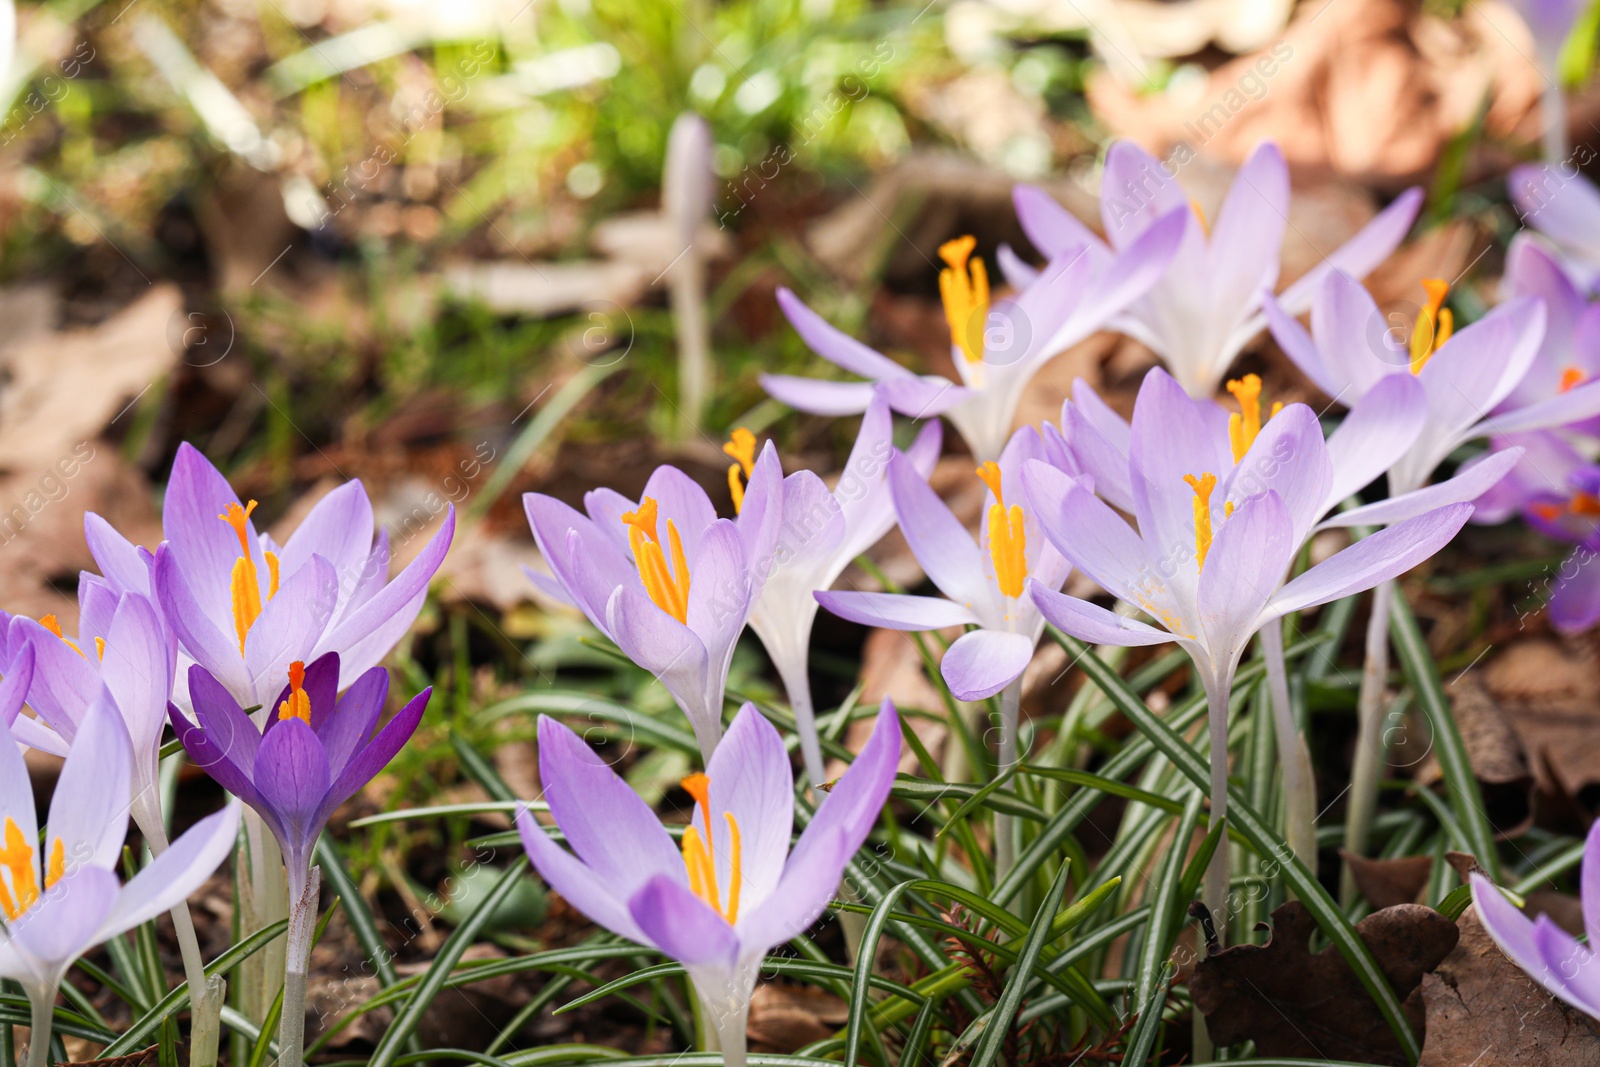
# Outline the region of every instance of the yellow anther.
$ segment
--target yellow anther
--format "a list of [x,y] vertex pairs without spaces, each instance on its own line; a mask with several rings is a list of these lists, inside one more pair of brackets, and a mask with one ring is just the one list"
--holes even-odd
[[1193,213],[1198,221],[1203,233],[1209,238],[1210,236],[1210,226],[1203,208],[1197,199],[1191,197],[1189,200],[1189,205]]
[[[1229,435],[1234,464],[1239,463],[1257,438],[1262,427],[1260,396],[1262,387],[1261,379],[1256,374],[1247,374],[1243,378],[1227,381],[1226,388],[1240,405],[1240,412],[1229,416]],[[1275,405],[1271,413],[1276,414],[1282,405]]]
[[288,671],[291,691],[288,697],[279,705],[279,720],[297,718],[309,725],[311,717],[311,705],[308,694],[304,691],[305,667],[304,661],[295,661],[290,664]]
[[15,920],[37,901],[39,894],[36,870],[34,864],[34,848],[12,818],[6,817],[4,829],[4,846],[0,850],[0,868],[10,872],[10,890],[0,879],[0,907],[8,920]]
[[[251,499],[245,506],[232,501],[218,518],[233,529],[239,541],[240,556],[234,563],[230,580],[231,606],[241,653],[243,655],[249,630],[262,611],[262,605],[258,575],[251,551],[248,522],[258,502]],[[270,579],[268,599],[275,595],[278,585],[278,559],[271,553],[265,553]]]
[[1567,392],[1586,381],[1586,376],[1580,368],[1569,365],[1563,371],[1559,385],[1559,391],[1563,393]]
[[722,446],[722,451],[735,461],[728,469],[728,482],[736,513],[741,512],[745,487],[753,471],[756,455],[756,438],[747,428],[739,427],[731,433],[729,441]]
[[95,636],[94,640],[97,651],[97,659],[103,662],[106,648],[106,642],[104,638]]
[[975,237],[968,235],[947,242],[940,246],[939,255],[948,266],[939,273],[940,292],[953,345],[959,348],[969,364],[981,363],[984,355],[983,334],[990,297],[989,283],[985,266],[981,259],[972,259],[971,255],[976,245]]
[[71,640],[64,637],[57,618],[56,614],[48,614],[40,617],[39,622],[42,627],[61,640],[70,648],[81,656],[85,655],[81,648]]
[[65,855],[64,842],[58,836],[55,840],[51,850],[45,880],[46,889],[52,886],[65,875]]
[[654,498],[645,497],[636,511],[625,513],[620,518],[629,528],[629,542],[643,584],[653,603],[683,624],[687,620],[690,583],[689,569],[679,534],[673,522],[668,519],[667,530],[672,562],[669,568],[665,551],[657,535],[658,505]]
[[710,801],[710,779],[704,774],[696,773],[681,781],[681,785],[695,800],[705,828],[704,836],[692,821],[682,834],[682,852],[691,891],[720,914],[731,924],[736,923],[742,884],[742,842],[737,820],[731,812],[724,812],[730,840],[730,883],[727,904],[723,905],[715,867]]
[[1419,313],[1410,341],[1410,369],[1413,374],[1419,374],[1433,355],[1449,338],[1453,331],[1453,317],[1451,311],[1442,307],[1450,285],[1442,279],[1424,279],[1422,283],[1426,293],[1426,303]]
[[976,474],[986,485],[997,501],[988,510],[989,550],[995,571],[996,583],[1003,596],[1015,598],[1022,596],[1027,575],[1025,517],[1023,510],[1019,505],[1006,506],[1003,497],[1001,472],[997,463],[990,461],[977,468]]
[[1197,478],[1195,475],[1184,475],[1184,480],[1194,492],[1193,511],[1195,529],[1197,562],[1198,568],[1202,569],[1213,540],[1213,532],[1210,505],[1210,497],[1217,483],[1216,475],[1209,473],[1204,473]]

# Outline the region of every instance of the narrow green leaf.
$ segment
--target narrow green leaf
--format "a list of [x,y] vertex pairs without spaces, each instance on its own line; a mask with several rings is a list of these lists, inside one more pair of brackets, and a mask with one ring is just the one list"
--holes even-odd
[[380,1040],[369,1061],[369,1067],[391,1067],[400,1054],[400,1046],[420,1022],[422,1017],[450,976],[452,970],[466,950],[475,940],[492,913],[509,894],[526,870],[527,859],[519,856],[505,871],[484,898],[440,948],[434,960],[413,993],[396,1013],[393,1021]]
[[1060,906],[1067,884],[1069,869],[1063,865],[1033,921],[1017,962],[1008,973],[1002,993],[991,1014],[988,1025],[971,1058],[970,1067],[992,1067],[999,1062],[1006,1036],[1019,1009],[1050,932],[1056,912]]

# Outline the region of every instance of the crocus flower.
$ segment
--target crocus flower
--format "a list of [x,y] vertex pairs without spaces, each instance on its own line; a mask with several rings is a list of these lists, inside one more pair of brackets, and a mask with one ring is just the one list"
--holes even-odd
[[[1263,627],[1284,615],[1351,595],[1408,570],[1447,543],[1471,514],[1471,504],[1459,503],[1425,513],[1371,535],[1284,583],[1296,554],[1324,512],[1334,478],[1334,465],[1315,414],[1303,405],[1289,405],[1259,426],[1245,413],[1230,427],[1193,402],[1163,372],[1150,372],[1137,399],[1129,439],[1129,476],[1136,530],[1077,479],[1036,460],[1023,471],[1028,501],[1047,537],[1063,557],[1116,597],[1140,608],[1156,625],[1129,618],[1034,582],[1031,594],[1046,619],[1070,635],[1096,644],[1151,645],[1175,641],[1190,654],[1207,695],[1211,732],[1212,818],[1224,818],[1227,800],[1227,707],[1237,665],[1250,640]],[[1206,902],[1217,914],[1227,893],[1225,850],[1220,850],[1206,883]]]
[[1580,874],[1581,905],[1587,942],[1582,944],[1544,914],[1530,920],[1487,877],[1475,872],[1469,876],[1472,896],[1480,922],[1502,952],[1548,993],[1593,1018],[1600,1019],[1600,984],[1595,976],[1600,972],[1595,953],[1600,937],[1600,822],[1595,823],[1587,835]]
[[175,668],[175,651],[169,643],[158,610],[138,592],[118,595],[104,579],[85,573],[79,581],[79,633],[73,637],[65,636],[53,614],[34,620],[17,616],[8,624],[7,643],[27,649],[36,667],[28,700],[40,717],[20,720],[12,730],[23,743],[58,756],[66,756],[89,709],[104,696],[121,717],[131,744],[132,816],[146,837],[162,836],[156,770]]
[[[1185,223],[1180,246],[1161,280],[1110,324],[1152,348],[1191,395],[1211,397],[1241,349],[1265,327],[1261,295],[1277,286],[1282,243],[1288,222],[1290,193],[1288,169],[1276,145],[1263,143],[1240,170],[1211,228],[1163,164],[1129,141],[1118,141],[1108,149],[1100,193],[1103,225],[1110,248],[1120,251],[1132,246],[1154,225],[1179,211]],[[1402,242],[1421,204],[1421,190],[1406,191],[1351,239],[1283,291],[1277,300],[1292,316],[1308,308],[1322,279],[1337,268],[1361,278],[1376,267]],[[1016,194],[1018,216],[1030,241],[1047,257],[1086,244],[1104,248],[1098,236],[1041,190],[1021,185]]]
[[1391,332],[1370,294],[1350,277],[1336,271],[1325,280],[1312,310],[1310,333],[1269,299],[1267,305],[1273,333],[1286,353],[1324,393],[1349,406],[1387,376],[1412,374],[1427,394],[1427,416],[1416,442],[1388,472],[1391,492],[1404,493],[1425,485],[1438,465],[1462,443],[1483,437],[1569,425],[1600,415],[1600,380],[1573,381],[1562,372],[1541,375],[1549,389],[1525,395],[1525,402],[1513,407],[1505,402],[1533,371],[1541,352],[1546,316],[1541,300],[1525,296],[1500,305],[1479,321],[1455,332],[1445,300],[1447,285],[1438,279],[1425,282],[1428,297],[1409,340],[1403,342]]
[[1184,213],[1173,212],[1153,221],[1135,238],[1111,251],[1097,242],[1050,248],[1051,261],[1011,298],[991,302],[988,276],[982,260],[971,257],[976,241],[970,236],[948,242],[939,249],[946,266],[940,273],[940,286],[959,383],[939,376],[920,376],[829,325],[785,289],[778,290],[778,302],[801,337],[814,352],[845,370],[871,380],[854,384],[766,374],[761,382],[772,396],[802,411],[833,415],[864,411],[875,389],[882,389],[895,410],[918,419],[944,413],[980,461],[996,460],[1011,432],[1021,396],[1036,372],[1052,357],[1105,326],[1113,316],[1149,291],[1171,260],[1185,224]]
[[[830,588],[848,564],[874,544],[895,524],[895,510],[884,484],[889,461],[894,454],[892,416],[886,399],[878,395],[870,402],[845,467],[831,492],[814,472],[802,469],[786,477],[783,486],[783,522],[772,557],[773,565],[750,612],[750,626],[760,638],[782,680],[795,716],[808,777],[813,786],[824,781],[824,764],[816,730],[808,672],[810,638],[818,605],[813,593]],[[941,443],[940,423],[932,421],[923,428],[905,454],[916,472],[925,479],[937,460]],[[740,470],[729,471],[738,481]]]
[[342,696],[336,696],[342,667],[338,653],[328,653],[310,664],[292,663],[264,726],[258,726],[225,686],[201,665],[189,668],[189,684],[196,722],[191,722],[174,703],[167,708],[174,730],[194,763],[260,815],[280,846],[292,883],[307,870],[317,838],[333,812],[382,770],[416,730],[431,694],[431,687],[413,698],[380,730],[374,733],[389,691],[389,675],[385,668],[373,668],[360,675]]
[[1577,170],[1571,161],[1561,163],[1529,164],[1513,168],[1508,179],[1508,191],[1524,225],[1530,227],[1557,249],[1564,265],[1582,289],[1591,290],[1600,276],[1600,190]]
[[126,834],[132,755],[121,717],[105,698],[89,708],[57,782],[41,841],[29,774],[10,728],[0,715],[0,908],[6,921],[0,931],[0,976],[21,984],[33,1007],[29,1065],[45,1065],[55,999],[68,967],[86,951],[179,905],[205,881],[232,850],[240,822],[237,803],[199,822],[123,886],[115,872]]
[[906,458],[890,458],[888,482],[899,524],[917,560],[943,597],[848,591],[820,591],[815,598],[832,613],[864,625],[915,631],[957,626],[974,627],[953,642],[941,661],[941,673],[955,696],[962,700],[982,700],[999,692],[1022,676],[1045,624],[1026,591],[1030,580],[1053,591],[1065,581],[1071,566],[1042,534],[1037,513],[1023,505],[1023,469],[1026,462],[1046,459],[1045,445],[1036,430],[1026,427],[1015,433],[998,462],[985,463],[975,474],[987,486],[981,530],[975,539]]
[[719,519],[706,492],[678,468],[663,465],[652,474],[638,502],[603,487],[585,494],[585,515],[553,497],[532,493],[524,495],[525,509],[535,540],[555,579],[529,575],[547,593],[576,606],[634,662],[657,676],[689,719],[706,760],[721,736],[722,707],[733,649],[773,562],[784,498],[781,467],[771,443],[754,459],[754,442],[735,435],[736,471],[732,474],[738,519]]
[[[254,502],[242,503],[219,472],[187,442],[179,448],[165,495],[164,542],[153,556],[128,542],[98,516],[85,521],[91,549],[103,574],[118,592],[139,592],[159,604],[184,653],[203,666],[245,707],[265,707],[281,687],[289,664],[338,652],[345,672],[340,689],[381,660],[410,627],[425,600],[428,583],[441,564],[453,536],[455,519],[453,507],[439,532],[392,582],[388,580],[390,553],[387,535],[377,535],[370,501],[359,481],[347,483],[320,499],[282,547],[251,524]],[[180,674],[177,700],[187,703]]]
[[682,783],[697,805],[677,846],[647,804],[570,730],[546,716],[537,723],[541,777],[551,816],[573,851],[562,849],[523,808],[516,821],[525,849],[547,883],[594,922],[623,937],[651,947],[685,965],[706,1015],[716,1029],[728,1067],[745,1064],[745,1031],[750,1000],[765,954],[808,928],[827,906],[847,865],[871,830],[891,788],[900,751],[900,727],[892,704],[885,699],[868,743],[845,774],[831,787],[792,850],[794,784],[789,760],[779,733],[748,703],[740,710],[705,770]]
[[[1508,252],[1501,290],[1507,300],[1533,296],[1543,301],[1546,311],[1546,327],[1541,348],[1524,377],[1496,407],[1496,413],[1515,411],[1600,377],[1600,304],[1579,289],[1566,270],[1541,241],[1524,231],[1513,238]],[[1567,426],[1572,430],[1592,434],[1600,433],[1600,418],[1591,418]]]

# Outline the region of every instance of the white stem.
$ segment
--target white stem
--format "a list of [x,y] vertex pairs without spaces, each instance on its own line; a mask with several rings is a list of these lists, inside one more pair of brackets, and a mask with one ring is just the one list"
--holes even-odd
[[[1345,849],[1353,855],[1365,855],[1385,760],[1384,729],[1384,694],[1389,667],[1390,606],[1396,587],[1391,580],[1374,587],[1366,639],[1365,660],[1358,701],[1358,727],[1346,824]],[[1347,904],[1355,898],[1356,890],[1352,873],[1347,866],[1341,877],[1341,897]]]
[[[1209,754],[1211,786],[1211,823],[1213,827],[1225,822],[1227,814],[1228,768],[1228,715],[1233,673],[1231,667],[1223,672],[1206,671],[1205,684],[1210,745]],[[1228,914],[1230,863],[1228,839],[1224,833],[1208,866],[1204,879],[1203,900],[1211,914],[1218,946],[1226,944],[1224,932]]]
[[[236,885],[239,891],[238,918],[241,938],[246,938],[287,917],[289,896],[284,861],[275,839],[254,810],[245,808],[242,821],[245,847],[239,851]],[[246,1017],[258,1025],[264,1022],[281,987],[286,965],[284,939],[276,938],[240,964],[238,990],[241,1008]]]
[[679,358],[679,403],[682,422],[679,434],[686,440],[701,428],[711,382],[709,330],[705,305],[704,264],[699,250],[691,244],[680,260],[670,269],[669,296],[675,327]]
[[1315,875],[1317,867],[1317,857],[1315,781],[1307,743],[1293,717],[1284,649],[1282,620],[1277,620],[1263,629],[1260,634],[1268,685],[1268,696],[1273,718],[1285,799],[1286,838],[1292,853]]
[[805,641],[801,643],[802,654],[797,657],[781,657],[783,661],[776,664],[794,715],[804,764],[809,784],[814,788],[826,781],[825,759],[821,750],[804,650],[809,643],[809,625]]
[[319,867],[313,866],[302,873],[297,872],[291,879],[291,892],[295,895],[290,904],[286,948],[287,960],[279,1034],[279,1054],[278,1067],[302,1067],[304,1056],[304,1033],[307,975],[314,931],[318,914],[321,875]]
[[[1022,679],[1021,674],[1000,693],[1000,734],[998,746],[997,774],[1003,774],[1018,762],[1018,741]],[[1016,850],[1016,820],[1008,813],[996,812],[994,819],[995,835],[995,879],[997,883],[1005,878],[1015,864]]]
[[1546,85],[1543,93],[1541,114],[1543,155],[1547,163],[1553,166],[1563,163],[1568,155],[1566,124],[1566,104],[1563,90],[1559,82],[1558,64],[1552,63],[1546,73]]
[[[225,981],[220,975],[210,978],[205,975],[203,958],[187,901],[182,901],[170,909],[189,990],[191,1007],[190,1067],[213,1067],[217,1062],[220,1033],[220,1017],[226,989]],[[160,856],[170,845],[159,804],[159,792],[153,787],[138,790],[131,805],[131,814],[153,855]]]
[[53,1009],[57,991],[53,986],[39,991],[37,995],[30,991],[30,1026],[27,1067],[49,1067],[49,1047],[53,1024]]

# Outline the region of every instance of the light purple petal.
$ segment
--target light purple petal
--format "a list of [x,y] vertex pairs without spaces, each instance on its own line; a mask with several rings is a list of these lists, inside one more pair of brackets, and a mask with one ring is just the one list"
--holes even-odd
[[810,309],[789,289],[781,287],[776,291],[776,298],[783,312],[802,339],[814,352],[843,369],[866,378],[881,379],[910,375],[907,369],[834,327]]
[[1463,503],[1447,506],[1386,528],[1359,541],[1305,572],[1283,587],[1267,607],[1263,621],[1361,592],[1389,579],[1397,577],[1431,556],[1451,540],[1471,515],[1472,505]]
[[1290,404],[1267,421],[1244,456],[1219,487],[1222,497],[1213,496],[1213,506],[1220,499],[1237,505],[1268,490],[1276,493],[1285,507],[1296,547],[1303,542],[1326,509],[1335,474],[1320,424],[1314,412],[1304,404]]
[[866,410],[878,388],[873,382],[840,382],[786,375],[762,374],[759,379],[762,388],[774,399],[800,411],[823,416],[837,416],[858,414]]
[[8,817],[14,821],[26,840],[30,842],[38,840],[38,829],[31,777],[28,771],[24,757],[15,740],[13,732],[7,719],[0,719],[0,827]]
[[321,658],[313,652],[333,617],[338,595],[338,578],[329,562],[313,555],[305,566],[286,578],[276,594],[266,601],[260,614],[249,630],[245,645],[245,666],[259,699],[265,701],[282,686],[290,663]]
[[1557,996],[1593,1017],[1600,1018],[1600,962],[1589,949],[1559,927],[1544,913],[1534,920],[1533,941],[1538,950],[1542,974],[1529,970],[1529,975]]
[[1161,163],[1129,140],[1117,140],[1108,148],[1102,176],[1100,194],[1103,229],[1111,245],[1119,249],[1129,244],[1157,218],[1179,207],[1187,208],[1188,200],[1176,181],[1167,174]]
[[55,970],[61,970],[94,945],[96,933],[113,909],[120,888],[118,878],[110,869],[97,866],[69,866],[69,873],[45,892],[39,901],[10,928],[10,935],[17,948]]
[[611,896],[624,900],[650,877],[660,874],[682,874],[684,866],[681,855],[649,806],[570,729],[547,715],[537,721],[540,773],[550,811],[578,858],[611,888]]
[[[432,691],[429,686],[411,700],[365,745],[358,745],[348,761],[333,780],[315,817],[317,823],[323,823],[343,804],[380,773],[414,734],[427,707]],[[334,773],[330,765],[330,776]]]
[[307,659],[314,659],[331,650],[341,654],[342,682],[346,683],[380,662],[410,628],[425,601],[429,583],[441,565],[452,541],[456,525],[455,508],[451,506],[440,529],[411,563],[404,570],[357,610],[348,615],[327,632]]
[[876,388],[888,401],[894,410],[915,419],[931,418],[950,411],[975,395],[975,391],[940,376],[910,376],[881,382]]
[[1524,223],[1545,234],[1566,251],[1579,255],[1591,263],[1600,260],[1600,238],[1593,236],[1600,233],[1600,191],[1582,175],[1566,173],[1559,168],[1553,172],[1548,165],[1529,165],[1514,167],[1508,179],[1508,189]]
[[102,684],[98,673],[85,656],[32,619],[17,617],[11,624],[13,633],[22,637],[34,651],[35,669],[34,683],[29,695],[29,702],[42,718],[67,739],[72,739],[87,707],[99,696]]
[[182,567],[169,544],[158,547],[154,562],[154,580],[163,614],[187,653],[214,675],[241,701],[255,703],[254,689],[233,631],[223,633],[195,600]]
[[814,594],[817,601],[832,614],[862,625],[908,631],[919,631],[979,623],[979,618],[969,609],[945,598],[873,592],[839,591],[822,590]]
[[[240,556],[240,540],[231,525],[219,518],[226,513],[229,505],[241,502],[224,477],[191,445],[185,442],[178,447],[162,507],[166,545],[177,560],[200,606],[216,628],[228,625],[231,618],[231,577],[235,562]],[[267,574],[253,523],[246,519],[246,538],[260,577]]]
[[1415,442],[1423,427],[1427,407],[1426,396],[1413,375],[1395,374],[1384,378],[1351,404],[1349,412],[1338,428],[1327,438],[1326,447],[1333,469],[1333,481],[1323,508],[1324,512],[1357,493],[1386,472]]
[[1322,348],[1307,329],[1298,322],[1295,317],[1282,308],[1273,294],[1263,293],[1263,316],[1276,342],[1293,363],[1328,397],[1338,397],[1347,389],[1342,369],[1336,370],[1324,356]]
[[1463,467],[1460,473],[1445,481],[1394,497],[1333,514],[1321,524],[1324,529],[1365,525],[1387,525],[1413,518],[1451,504],[1475,501],[1499,482],[1517,465],[1521,455],[1521,449],[1509,448],[1486,456],[1479,461]]
[[1600,821],[1591,826],[1586,838],[1584,855],[1580,875],[1580,896],[1586,933],[1591,946],[1600,947]]
[[151,579],[149,554],[127,540],[97,513],[89,512],[85,514],[85,533],[90,551],[100,570],[119,592],[135,592],[153,598],[154,591]]
[[1288,224],[1289,184],[1287,167],[1277,145],[1264,141],[1237,172],[1210,234],[1211,275],[1207,280],[1209,294],[1217,309],[1252,310],[1258,304],[1260,291],[1276,286],[1282,240]]
[[732,966],[739,954],[740,940],[726,920],[678,880],[657,876],[645,883],[629,900],[628,907],[633,920],[648,939],[666,955],[688,966],[705,965]]
[[[789,757],[777,729],[748,702],[738,712],[708,764],[706,773],[710,780],[711,837],[719,887],[731,886],[731,839],[724,812],[732,815],[738,824],[741,841],[741,909],[756,907],[773,892],[783,871],[793,833],[794,779]],[[705,834],[704,813],[694,815],[694,824]]]
[[1336,250],[1286,288],[1278,298],[1279,305],[1290,315],[1299,315],[1310,308],[1316,291],[1328,274],[1337,269],[1356,279],[1362,279],[1385,261],[1401,243],[1409,231],[1423,202],[1423,190],[1415,187],[1405,191]]
[[1301,542],[1295,537],[1294,520],[1276,491],[1270,491],[1239,503],[1231,516],[1217,519],[1214,537],[1200,574],[1198,589],[1198,607],[1207,647],[1219,665],[1241,650],[1258,627],[1257,618],[1282,583]]
[[1591,380],[1566,391],[1518,409],[1506,411],[1483,421],[1473,428],[1473,436],[1480,436],[1531,431],[1565,427],[1600,415],[1600,380]]
[[706,530],[718,521],[716,510],[703,487],[679,468],[663,464],[653,471],[641,494],[641,501],[645,498],[656,499],[658,506],[658,533],[664,538],[668,536],[667,525],[670,521],[678,532],[689,560],[693,565],[698,554],[700,541]]
[[1071,636],[1087,643],[1129,647],[1168,643],[1180,636],[1190,638],[1195,635],[1178,635],[1123,616],[1073,596],[1050,590],[1036,582],[1030,584],[1030,592],[1041,613],[1052,625]]
[[974,701],[986,699],[998,692],[1021,675],[1032,658],[1034,642],[1031,636],[996,630],[978,629],[965,634],[952,643],[941,661],[941,672],[953,695],[959,700]]
[[982,557],[975,539],[905,458],[898,454],[890,458],[889,483],[901,529],[916,559],[930,579],[951,600],[974,609],[992,599],[991,588],[984,576]]
[[1600,621],[1600,563],[1592,546],[1584,545],[1578,547],[1563,563],[1558,573],[1549,603],[1551,625],[1561,633],[1572,635],[1582,633]]
[[338,678],[339,666],[331,655],[313,663],[313,667],[326,663],[332,669],[327,694],[312,691],[312,668],[306,670],[306,692],[311,701],[313,730],[317,733],[327,755],[331,775],[337,780],[359,745],[371,738],[386,701],[390,683],[388,671],[382,667],[372,669],[359,676],[336,704],[332,689]]
[[371,503],[361,481],[354,480],[335,488],[320,499],[297,527],[279,553],[281,574],[291,575],[308,564],[315,554],[329,563],[338,577],[341,589],[352,589],[373,547],[375,527]]
[[528,809],[524,808],[517,813],[516,823],[524,848],[541,877],[575,908],[599,925],[629,940],[655,947],[637,926],[628,910],[626,899],[630,886],[619,884],[598,874],[549,838],[545,830],[536,823]]
[[[1454,334],[1416,376],[1427,392],[1429,403],[1429,436],[1441,436],[1445,451],[1461,439],[1461,435],[1497,406],[1526,373],[1538,353],[1544,330],[1544,312],[1542,303],[1529,297],[1501,305],[1482,319]],[[1494,428],[1484,432],[1504,432]]]
[[163,639],[163,626],[153,606],[142,595],[128,594],[119,604],[107,637],[100,673],[125,721],[136,758],[153,759],[166,723],[166,706],[170,698],[176,658]]
[[237,839],[241,807],[235,802],[197,823],[171,843],[170,847],[130,880],[123,888],[94,938],[97,943],[107,940],[169,911],[199,889],[231,853]]
[[893,784],[901,750],[900,724],[892,703],[885,698],[868,743],[838,782],[833,785],[793,849],[777,887],[764,903],[739,915],[738,934],[746,949],[758,951],[788,941],[811,924],[831,900],[845,868],[870,833]]
[[752,571],[765,561],[746,560],[738,527],[730,520],[716,520],[703,534],[697,555],[693,557],[686,616],[687,626],[703,642],[710,664],[724,662],[745,626],[752,597]]
[[129,815],[132,753],[127,731],[118,712],[106,697],[90,705],[57,782],[46,823],[47,844],[44,855],[49,855],[57,840],[62,842],[67,863],[86,864],[111,869],[116,865],[125,839]]
[[1099,236],[1044,190],[1032,185],[1019,184],[1013,188],[1013,201],[1019,224],[1036,250],[1048,260],[1069,249],[1091,245],[1103,245]]

